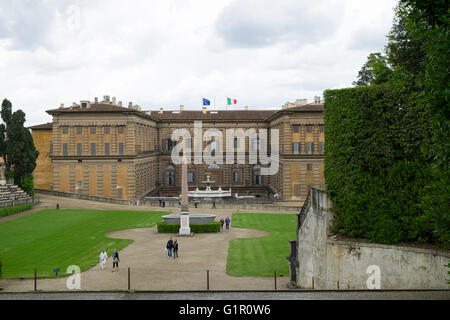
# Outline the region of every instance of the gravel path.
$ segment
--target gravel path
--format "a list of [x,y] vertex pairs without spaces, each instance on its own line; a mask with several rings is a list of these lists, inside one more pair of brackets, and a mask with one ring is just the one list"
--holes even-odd
[[[99,264],[81,274],[81,290],[126,290],[128,286],[128,267],[130,268],[131,290],[169,291],[190,290],[206,290],[208,285],[207,280],[209,269],[209,290],[274,290],[275,283],[273,277],[234,277],[226,274],[226,259],[230,240],[237,238],[249,238],[267,236],[267,232],[259,230],[239,228],[233,228],[231,223],[230,230],[224,230],[219,233],[207,234],[196,234],[192,237],[179,237],[175,234],[161,234],[157,232],[156,227],[122,230],[109,233],[108,237],[130,239],[135,241],[120,252],[120,270],[112,272],[112,258],[108,259],[106,268],[102,271]],[[150,208],[139,208],[131,206],[121,206],[68,198],[62,198],[45,195],[41,197],[41,203],[32,211],[48,208],[55,208],[57,202],[62,209],[83,209],[150,210]],[[0,280],[0,285],[4,292],[22,292],[34,290],[34,280]],[[66,282],[68,278],[57,279],[37,279],[37,290],[52,291],[67,290]],[[168,259],[164,248],[169,237],[177,238],[179,245],[179,259]],[[277,277],[277,288],[287,288],[288,276]],[[226,210],[214,211],[218,220],[222,217],[231,216],[232,211]],[[17,218],[17,215],[5,218]],[[159,210],[162,208],[154,208],[151,210]]]

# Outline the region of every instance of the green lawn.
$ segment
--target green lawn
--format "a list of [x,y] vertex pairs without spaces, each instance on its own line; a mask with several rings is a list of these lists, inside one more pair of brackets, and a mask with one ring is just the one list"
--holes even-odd
[[227,273],[236,276],[273,276],[275,269],[277,274],[289,275],[289,265],[286,256],[288,256],[290,247],[289,240],[296,240],[296,215],[288,214],[268,214],[246,213],[233,213],[231,227],[253,228],[268,231],[270,235],[260,238],[253,238],[237,239],[231,240],[227,260]]
[[3,263],[2,278],[33,277],[35,267],[38,272],[38,277],[54,277],[53,268],[59,268],[64,273],[69,265],[78,265],[83,271],[97,264],[100,251],[104,247],[110,257],[114,248],[120,250],[130,244],[133,240],[107,238],[105,234],[111,231],[152,226],[160,221],[162,215],[167,214],[162,212],[128,211],[71,210],[44,210],[10,221],[0,223],[0,258]]

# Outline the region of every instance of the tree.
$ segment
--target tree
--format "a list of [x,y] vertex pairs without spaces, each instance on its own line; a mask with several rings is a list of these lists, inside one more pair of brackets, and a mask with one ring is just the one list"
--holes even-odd
[[375,84],[380,84],[386,82],[392,75],[392,71],[389,67],[387,63],[387,59],[381,53],[377,52],[369,55],[366,63],[362,67],[358,74],[357,81],[353,82],[353,85],[357,86],[361,86]]
[[27,175],[31,174],[36,166],[36,160],[39,154],[34,145],[32,135],[28,129],[24,128],[25,116],[22,110],[18,110],[12,114],[11,121],[7,128],[8,143],[7,148],[9,161],[15,172],[15,179],[18,185],[22,186],[24,180]]
[[387,59],[392,67],[394,69],[402,67],[407,71],[417,76],[425,71],[425,54],[422,41],[414,38],[411,32],[408,28],[407,16],[411,10],[405,3],[399,3],[395,10],[395,15],[393,25],[388,36],[389,41],[385,48]]
[[2,108],[0,113],[2,119],[6,125],[6,126],[10,123],[12,115],[12,105],[10,101],[5,98],[2,103]]

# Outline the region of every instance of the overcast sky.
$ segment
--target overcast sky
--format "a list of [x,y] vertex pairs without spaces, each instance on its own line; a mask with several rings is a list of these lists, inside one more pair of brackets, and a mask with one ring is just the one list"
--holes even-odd
[[396,0],[278,0],[162,0],[158,1],[74,0],[0,0],[0,99],[7,98],[13,103],[13,110],[22,109],[26,114],[27,126],[52,121],[46,110],[58,107],[61,102],[65,105],[106,95],[114,96],[126,106],[130,100],[148,110],[177,109],[181,103],[188,109],[201,109],[202,96],[216,102],[216,109],[225,109],[226,97],[237,99],[236,110],[244,107],[278,109],[286,102],[301,98],[312,100],[315,95],[322,96],[324,89],[350,87],[370,52],[382,51],[392,22]]

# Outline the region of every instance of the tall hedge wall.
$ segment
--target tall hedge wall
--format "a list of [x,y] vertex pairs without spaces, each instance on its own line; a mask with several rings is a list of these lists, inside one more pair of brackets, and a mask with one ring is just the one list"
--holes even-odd
[[432,224],[424,214],[420,201],[426,194],[429,175],[429,167],[422,155],[421,148],[429,142],[430,133],[428,117],[425,111],[413,101],[409,93],[402,93],[401,88],[394,89],[381,85],[359,87],[325,91],[325,133],[326,137],[325,160],[325,177],[327,190],[332,200],[336,217],[333,231],[354,238],[365,238],[380,243],[391,244],[405,241],[438,243],[440,240]]

